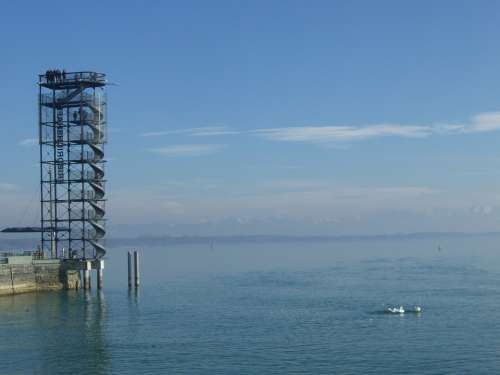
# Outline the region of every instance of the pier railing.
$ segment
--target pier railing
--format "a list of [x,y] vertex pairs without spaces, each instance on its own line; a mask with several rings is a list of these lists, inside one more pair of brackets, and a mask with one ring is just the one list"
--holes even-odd
[[3,251],[5,252],[0,252],[0,264],[7,264],[8,262],[8,257],[25,256],[30,256],[34,259],[38,259],[38,252],[34,251],[29,251],[15,252]]

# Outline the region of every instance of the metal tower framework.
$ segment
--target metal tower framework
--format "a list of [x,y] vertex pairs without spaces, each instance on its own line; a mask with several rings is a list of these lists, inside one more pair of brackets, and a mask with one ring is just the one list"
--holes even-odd
[[93,72],[73,72],[49,71],[39,77],[39,131],[41,206],[41,249],[52,258],[99,259],[105,255],[104,239],[105,233],[105,197],[104,146],[107,137],[106,126],[106,83],[105,74]]

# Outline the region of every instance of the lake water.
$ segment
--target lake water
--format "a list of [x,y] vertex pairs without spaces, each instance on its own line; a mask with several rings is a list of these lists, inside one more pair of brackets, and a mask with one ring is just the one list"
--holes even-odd
[[[303,374],[381,374],[499,373],[500,366],[500,236],[479,237],[307,242],[256,243],[201,245],[179,245],[141,249],[142,284],[138,292],[127,290],[126,248],[109,249],[104,291],[29,294],[0,298],[0,374]],[[381,313],[388,304],[410,306],[417,304],[423,307],[423,314],[388,315]]]

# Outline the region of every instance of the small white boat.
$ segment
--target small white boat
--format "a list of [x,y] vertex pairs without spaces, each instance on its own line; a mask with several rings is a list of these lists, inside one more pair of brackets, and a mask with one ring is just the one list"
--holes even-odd
[[399,308],[395,307],[391,307],[387,308],[387,312],[389,313],[396,314],[404,314],[405,312],[403,306],[399,306]]
[[416,313],[420,313],[422,312],[422,308],[419,306],[414,306],[413,310],[411,311]]

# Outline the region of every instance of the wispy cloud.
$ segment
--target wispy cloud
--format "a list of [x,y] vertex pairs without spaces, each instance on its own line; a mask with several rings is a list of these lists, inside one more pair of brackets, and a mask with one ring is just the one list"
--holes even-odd
[[414,197],[442,193],[442,191],[424,186],[413,186],[363,187],[349,186],[339,187],[335,182],[324,180],[316,180],[298,179],[296,180],[276,180],[268,181],[259,185],[259,187],[271,192],[302,192],[312,194],[324,194],[330,197],[336,197],[336,199],[355,198],[364,197],[379,198],[388,197],[386,198],[403,197]]
[[422,138],[434,135],[480,133],[496,131],[500,130],[500,112],[486,112],[473,115],[469,122],[461,124],[438,123],[426,125],[382,124],[359,126],[316,126],[269,128],[259,129],[253,132],[264,138],[275,141],[298,142],[326,143],[359,141],[383,137]]
[[433,133],[448,134],[453,133],[457,134],[464,133],[480,133],[496,131],[500,130],[500,112],[486,112],[473,115],[468,123],[460,124],[437,124],[432,126]]
[[464,130],[466,132],[487,132],[500,130],[500,112],[487,112],[485,113],[481,113],[476,115],[472,117],[470,125],[465,127]]
[[441,193],[441,191],[429,187],[421,186],[396,186],[394,187],[383,187],[361,188],[352,187],[347,189],[343,189],[343,194],[349,196],[370,195],[374,196],[376,195],[381,196],[383,195],[391,197],[398,196],[420,196],[424,195]]
[[169,157],[188,157],[203,156],[215,153],[224,147],[224,145],[212,144],[185,144],[183,145],[172,145],[164,147],[150,149],[149,151],[156,154]]
[[219,126],[213,126],[209,127],[199,127],[191,128],[160,131],[142,133],[141,136],[144,137],[160,137],[169,135],[184,134],[191,136],[211,136],[230,135],[239,134],[240,132],[228,129],[227,127]]
[[211,136],[230,135],[234,135],[241,134],[241,132],[232,130],[228,130],[218,129],[220,130],[212,129],[200,129],[196,131],[194,131],[189,135],[196,136]]
[[38,143],[38,139],[34,138],[27,138],[29,139],[24,139],[18,142],[18,145],[21,146],[28,147],[36,145]]
[[314,126],[282,127],[262,128],[254,130],[233,130],[223,126],[200,127],[174,130],[150,132],[141,134],[142,137],[159,137],[168,135],[181,134],[194,137],[202,137],[232,135],[240,134],[255,135],[273,141],[318,143],[341,146],[347,142],[361,141],[384,137],[415,138],[424,138],[434,135],[447,135],[491,132],[500,130],[500,112],[484,112],[472,116],[468,122],[460,123],[437,123],[420,125],[402,124],[378,124],[354,126],[347,125],[333,126]]
[[275,180],[266,182],[260,185],[265,189],[294,191],[292,190],[315,190],[319,188],[324,188],[326,185],[326,183],[322,181],[302,179],[296,179],[292,180]]
[[14,191],[18,190],[18,186],[10,183],[4,183],[0,182],[0,191],[8,192],[10,191]]
[[176,130],[160,131],[146,132],[139,135],[142,137],[160,137],[168,135],[179,134],[183,134],[188,133],[188,130],[190,129],[179,129],[181,130]]
[[343,126],[323,126],[273,128],[257,130],[257,133],[266,138],[271,140],[297,142],[321,142],[344,141],[354,141],[386,136],[393,136],[419,138],[428,136],[431,132],[429,127],[421,126],[409,126],[389,124],[376,125],[363,127]]

